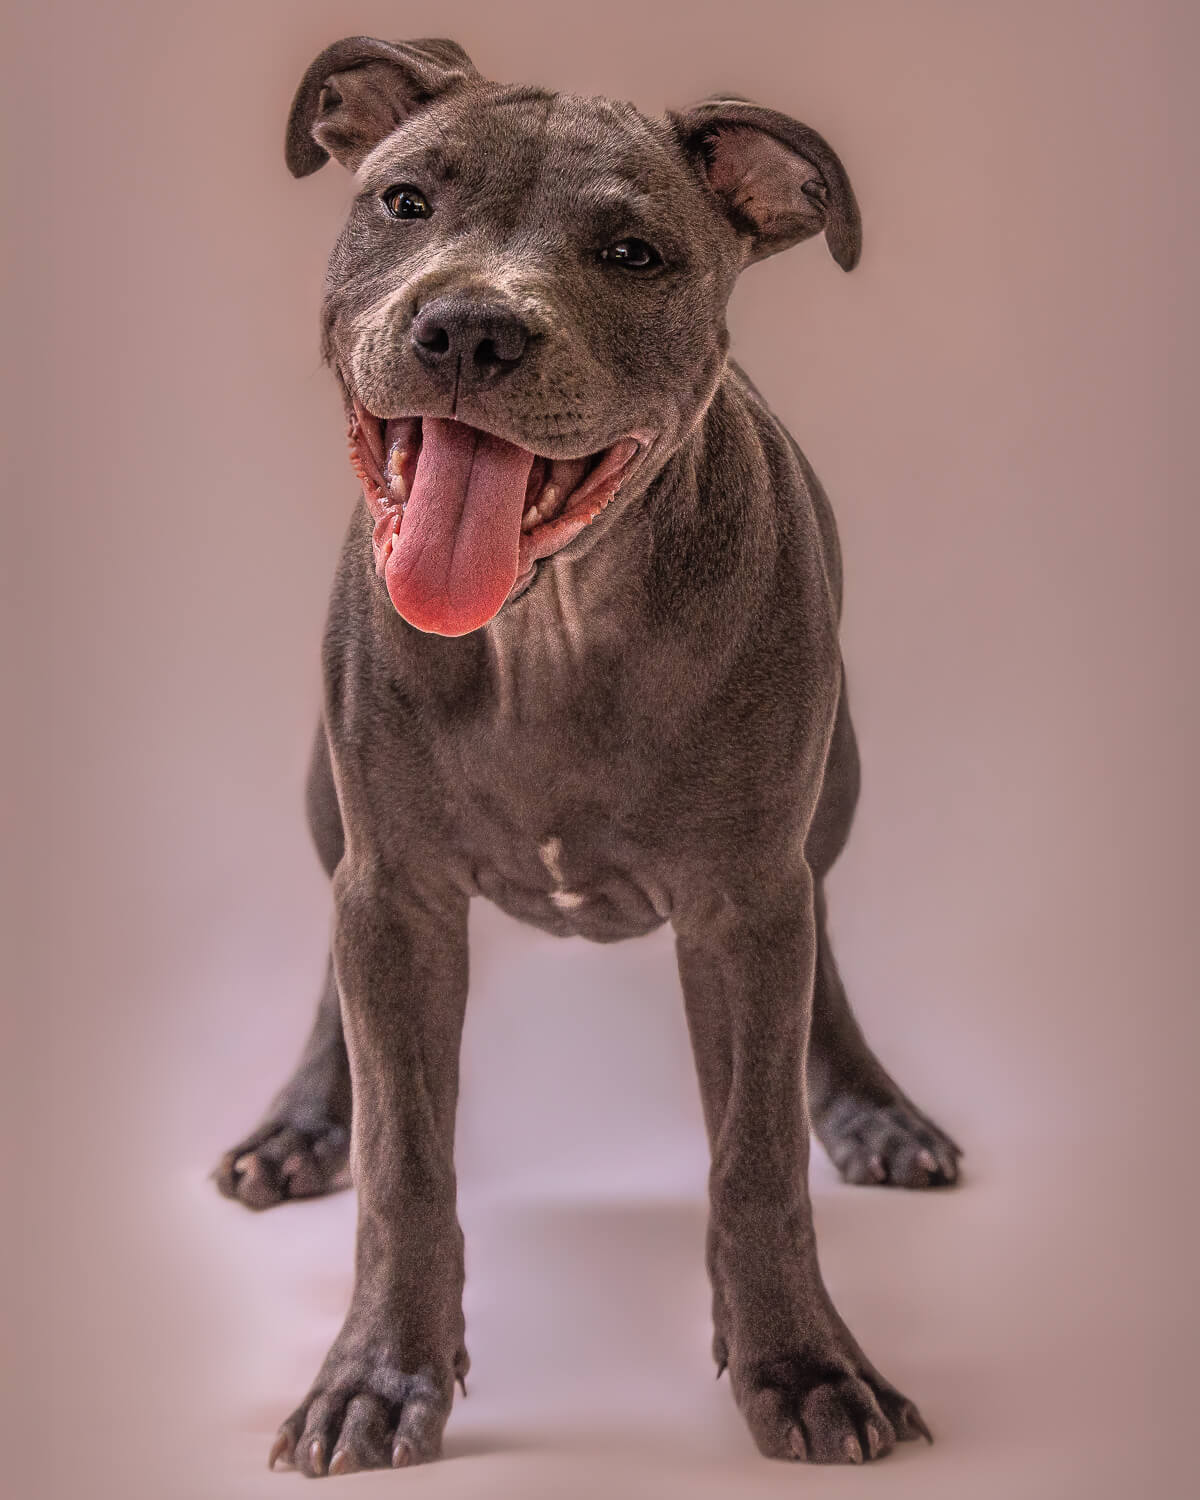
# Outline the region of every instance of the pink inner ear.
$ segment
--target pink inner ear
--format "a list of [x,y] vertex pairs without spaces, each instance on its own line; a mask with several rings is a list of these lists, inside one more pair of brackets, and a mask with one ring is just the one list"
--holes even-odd
[[410,90],[406,90],[396,68],[391,63],[375,61],[331,76],[322,89],[319,102],[319,114],[312,128],[313,137],[333,156],[351,169],[356,169],[375,146],[394,130],[411,106]]
[[818,230],[824,223],[822,212],[803,192],[804,184],[821,176],[808,161],[768,134],[755,128],[738,126],[720,129],[710,143],[708,176],[711,187],[762,232],[767,234],[800,220]]

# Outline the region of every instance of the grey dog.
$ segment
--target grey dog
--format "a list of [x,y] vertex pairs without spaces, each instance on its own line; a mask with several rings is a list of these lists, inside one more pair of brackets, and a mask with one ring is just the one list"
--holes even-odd
[[653,120],[624,102],[487,82],[451,41],[389,43],[356,36],[329,46],[306,71],[287,122],[287,163],[301,177],[333,157],[356,174],[356,197],[330,260],[322,316],[324,353],[341,386],[362,494],[340,557],[323,646],[324,699],[307,792],[314,841],[332,881],[335,913],[328,975],[306,1054],[259,1126],[216,1169],[221,1190],[255,1209],[354,1183],[358,1197],[356,1276],[347,1318],[304,1402],[282,1426],[271,1454],[315,1476],[436,1458],[456,1383],[467,1375],[453,1149],[461,1032],[468,987],[468,906],[476,894],[550,933],[617,941],[671,922],[711,1151],[709,1263],[716,1359],[763,1455],[821,1462],[862,1462],[928,1430],[915,1407],[873,1368],[833,1307],[819,1272],[807,1180],[810,1124],[848,1181],[932,1188],[956,1181],[959,1148],[908,1100],[870,1050],[849,1008],[827,937],[823,879],[847,838],[860,775],[838,643],[842,567],[829,503],[804,456],[727,353],[726,302],[742,267],[819,232],[846,271],[860,255],[860,215],[842,163],[818,133],[777,112],[728,96]]

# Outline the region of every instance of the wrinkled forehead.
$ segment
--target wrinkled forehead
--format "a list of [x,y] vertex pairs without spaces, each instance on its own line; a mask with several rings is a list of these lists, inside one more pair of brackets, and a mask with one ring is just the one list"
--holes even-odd
[[558,94],[531,88],[489,86],[468,90],[440,101],[380,143],[361,165],[358,175],[362,188],[381,188],[396,180],[398,173],[455,183],[465,192],[499,202],[506,198],[528,210],[536,204],[595,206],[672,201],[698,196],[693,180],[664,123],[650,120],[625,101]]

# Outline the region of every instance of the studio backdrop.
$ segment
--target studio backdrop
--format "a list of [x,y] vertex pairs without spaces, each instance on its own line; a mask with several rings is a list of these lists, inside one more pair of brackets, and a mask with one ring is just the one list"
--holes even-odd
[[457,1151],[473,1381],[451,1417],[441,1468],[344,1480],[349,1492],[506,1496],[969,1495],[975,1498],[1181,1496],[1189,1457],[1186,1253],[1193,1175],[1188,1075],[1196,1050],[1192,875],[1196,522],[1181,463],[1194,394],[1192,124],[1171,81],[1195,71],[1194,15],[1167,4],[648,0],[634,7],[440,0],[211,0],[205,4],[19,4],[7,19],[6,605],[10,964],[4,1094],[13,1171],[4,1236],[13,1319],[5,1467],[15,1496],[194,1500],[294,1493],[298,1478],[265,1472],[271,1433],[305,1392],[350,1297],[353,1195],[252,1214],[218,1196],[207,1175],[293,1067],[315,1004],[329,935],[330,894],[303,825],[303,774],[319,703],[319,645],[335,558],[358,493],[316,324],[325,262],[353,188],[340,168],[293,181],[281,154],[288,102],[309,60],[340,35],[456,38],[487,76],[630,100],[652,115],[717,92],[743,95],[807,121],[836,146],[863,207],[863,260],[845,276],[817,238],[745,272],[729,309],[733,352],[803,448],[832,499],[846,560],[843,645],[865,773],[858,824],[830,883],[832,927],[850,997],[886,1065],[965,1147],[963,1184],[936,1195],[850,1188],[816,1150],[811,1177],[829,1286],[874,1360],[920,1402],[939,1439],[856,1474],[791,1470],[759,1459],[711,1363],[703,1254],[706,1147],[669,930],[608,948],[538,934],[476,901]]

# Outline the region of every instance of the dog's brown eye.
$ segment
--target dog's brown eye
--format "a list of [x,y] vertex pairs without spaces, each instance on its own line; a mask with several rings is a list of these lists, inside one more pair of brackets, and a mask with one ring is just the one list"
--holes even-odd
[[413,187],[406,185],[397,185],[387,190],[382,199],[385,207],[391,216],[401,219],[428,218],[431,213],[431,207],[423,195]]
[[634,238],[627,238],[617,242],[601,251],[600,259],[631,270],[648,270],[656,267],[662,263],[661,257],[655,249],[645,241]]

